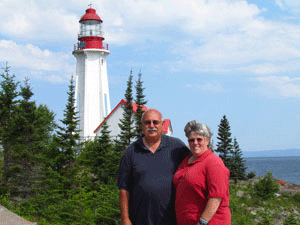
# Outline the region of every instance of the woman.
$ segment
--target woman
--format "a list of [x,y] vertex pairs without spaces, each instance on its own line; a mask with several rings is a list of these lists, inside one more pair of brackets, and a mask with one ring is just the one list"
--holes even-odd
[[231,225],[231,214],[229,208],[229,171],[219,157],[212,152],[210,140],[212,135],[211,131],[206,125],[194,120],[187,123],[184,130],[187,137],[192,155],[186,157],[180,165],[174,176],[173,183],[176,190],[176,196],[175,205],[177,224],[180,225],[200,225],[204,224],[215,225]]

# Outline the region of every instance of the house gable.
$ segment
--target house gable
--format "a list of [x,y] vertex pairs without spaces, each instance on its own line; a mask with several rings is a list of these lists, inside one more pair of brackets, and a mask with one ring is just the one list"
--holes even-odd
[[[104,122],[106,122],[108,126],[110,131],[111,131],[110,136],[114,138],[117,138],[121,131],[119,126],[118,125],[120,121],[121,118],[123,118],[124,109],[127,102],[126,100],[122,99],[117,105],[111,112],[95,130],[94,132],[98,137],[100,134],[100,129]],[[174,133],[173,132],[170,119],[165,119],[163,122],[163,133],[167,135],[171,135]],[[136,103],[132,103],[132,109],[133,113],[136,113],[138,105]],[[142,110],[147,112],[148,108],[146,106],[142,105]]]

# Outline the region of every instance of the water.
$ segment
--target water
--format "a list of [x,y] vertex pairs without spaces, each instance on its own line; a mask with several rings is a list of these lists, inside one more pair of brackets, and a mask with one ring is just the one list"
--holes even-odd
[[298,156],[293,156],[295,157],[288,156],[290,157],[261,157],[245,158],[245,164],[248,168],[247,167],[247,172],[248,174],[251,170],[255,172],[257,176],[265,176],[268,171],[270,171],[273,175],[275,179],[279,179],[287,182],[295,184],[300,185],[300,157]]

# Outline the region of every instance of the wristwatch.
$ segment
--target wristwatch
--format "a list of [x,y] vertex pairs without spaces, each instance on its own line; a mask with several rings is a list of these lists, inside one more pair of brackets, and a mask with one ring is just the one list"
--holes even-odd
[[203,219],[201,217],[199,221],[200,225],[207,225],[208,223],[209,222]]

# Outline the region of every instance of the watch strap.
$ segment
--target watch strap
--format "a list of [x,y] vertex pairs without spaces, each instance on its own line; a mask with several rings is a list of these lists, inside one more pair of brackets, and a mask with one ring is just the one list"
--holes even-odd
[[200,225],[207,225],[208,223],[209,222],[203,219],[201,217],[199,221]]

